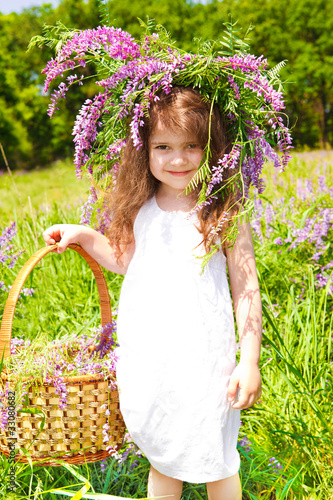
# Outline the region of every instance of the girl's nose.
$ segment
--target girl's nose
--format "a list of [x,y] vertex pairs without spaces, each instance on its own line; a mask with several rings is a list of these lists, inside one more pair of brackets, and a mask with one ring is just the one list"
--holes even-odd
[[182,166],[187,164],[188,162],[187,157],[185,152],[181,151],[176,151],[171,161],[171,164],[174,166]]

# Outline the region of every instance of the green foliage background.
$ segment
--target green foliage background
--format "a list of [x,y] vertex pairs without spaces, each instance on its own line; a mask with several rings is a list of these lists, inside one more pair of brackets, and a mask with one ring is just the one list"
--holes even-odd
[[[287,97],[287,112],[292,126],[295,144],[298,148],[333,147],[333,121],[332,116],[333,94],[333,40],[331,36],[333,25],[333,0],[279,0],[211,0],[204,3],[181,0],[121,0],[108,0],[107,6],[112,24],[128,31],[135,36],[139,35],[138,17],[145,20],[147,16],[164,25],[182,48],[195,51],[193,38],[212,39],[220,37],[223,29],[223,24],[231,15],[233,20],[237,20],[245,33],[251,23],[256,28],[250,34],[252,51],[257,55],[265,54],[272,66],[282,60],[288,60],[288,66],[282,71]],[[70,94],[62,104],[61,113],[50,120],[46,113],[49,97],[42,92],[43,78],[40,72],[53,54],[47,49],[25,52],[30,38],[41,33],[44,24],[54,25],[58,19],[69,27],[75,27],[84,29],[97,27],[100,23],[97,0],[62,0],[56,9],[49,4],[24,10],[21,14],[0,15],[0,139],[11,168],[24,168],[29,169],[47,165],[57,159],[71,156],[73,147],[71,132],[76,112],[85,99],[94,93],[94,84],[83,89],[79,88]],[[5,161],[1,154],[0,171],[5,169]]]

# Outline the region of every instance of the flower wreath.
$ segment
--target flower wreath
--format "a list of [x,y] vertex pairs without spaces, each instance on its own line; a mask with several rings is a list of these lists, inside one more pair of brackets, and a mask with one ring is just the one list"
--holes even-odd
[[[162,89],[167,94],[174,85],[191,86],[198,89],[204,101],[218,104],[232,131],[234,139],[231,151],[223,156],[213,168],[209,167],[210,150],[209,141],[205,149],[205,154],[197,173],[187,187],[187,193],[200,184],[201,190],[194,212],[210,203],[215,196],[223,196],[223,172],[227,169],[234,169],[235,174],[231,176],[232,181],[237,183],[240,193],[238,217],[250,212],[252,205],[249,194],[251,184],[260,193],[265,189],[261,174],[265,160],[274,161],[274,166],[283,171],[290,158],[291,138],[288,127],[283,122],[284,103],[279,75],[284,61],[271,70],[267,70],[267,61],[263,56],[257,57],[248,52],[249,47],[245,40],[240,38],[234,24],[226,22],[222,40],[199,43],[196,55],[178,49],[163,26],[156,26],[151,22],[146,23],[140,22],[143,34],[139,43],[130,34],[118,28],[106,26],[81,31],[68,29],[59,22],[56,27],[44,27],[44,35],[33,38],[29,46],[46,44],[56,49],[56,58],[50,60],[42,72],[46,75],[44,91],[48,90],[51,82],[64,73],[91,64],[97,69],[97,83],[102,90],[91,99],[86,100],[77,115],[73,131],[75,147],[75,162],[78,178],[85,171],[92,175],[97,184],[104,178],[105,186],[115,177],[125,139],[131,135],[134,144],[138,149],[141,145],[139,129],[143,124],[143,117],[148,114],[151,102]],[[52,94],[48,113],[51,118],[57,109],[57,104],[73,84],[82,84],[88,77],[70,74]],[[92,210],[91,205],[95,201],[95,216],[101,213],[102,196],[98,204],[97,190],[92,185],[90,198],[85,207],[87,216],[80,222],[90,222]],[[237,234],[236,224],[231,224],[228,239],[233,242]],[[227,219],[225,213],[220,220],[221,224]],[[132,118],[128,128],[128,115]],[[212,229],[215,233],[219,230],[218,226]]]

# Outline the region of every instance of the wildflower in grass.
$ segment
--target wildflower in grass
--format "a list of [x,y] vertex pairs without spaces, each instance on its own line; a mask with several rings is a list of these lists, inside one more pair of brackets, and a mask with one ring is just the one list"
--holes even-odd
[[16,354],[18,350],[22,347],[25,349],[29,347],[31,345],[31,341],[29,339],[25,340],[21,338],[17,338],[15,337],[11,339],[11,354],[14,355]]
[[327,193],[327,187],[325,177],[324,175],[320,175],[318,178],[318,182],[319,190],[321,193]]
[[274,215],[274,211],[271,204],[269,203],[266,204],[265,212],[266,232],[266,237],[269,238],[271,233],[273,233],[274,230],[272,226],[271,225],[273,221]]
[[104,473],[106,471],[107,467],[107,460],[105,459],[106,460],[102,460],[100,463],[100,468],[102,473]]
[[[327,188],[325,194],[320,196],[321,190],[324,186],[323,179],[316,189],[315,183],[310,180],[297,180],[297,197],[289,197],[288,206],[283,198],[280,202],[270,203],[266,201],[265,206],[260,198],[255,198],[254,202],[255,212],[251,224],[255,234],[262,244],[264,240],[263,232],[264,228],[266,241],[270,240],[276,245],[280,247],[279,253],[284,252],[294,252],[298,255],[306,256],[307,261],[315,265],[316,286],[320,288],[325,287],[331,277],[330,267],[326,267],[330,262],[330,247],[329,242],[331,237],[333,225],[333,209],[328,205]],[[294,217],[293,214],[301,213],[308,209],[309,203],[313,208],[307,217],[299,216]],[[316,205],[313,207],[313,199],[316,199]]]
[[281,473],[283,469],[282,465],[281,465],[275,457],[271,457],[269,460],[269,466],[271,466],[274,472],[277,473]]
[[1,263],[9,268],[13,268],[17,259],[24,251],[19,251],[15,250],[15,247],[12,241],[17,233],[17,229],[15,221],[9,226],[4,228],[0,237],[0,263]]
[[250,452],[251,450],[251,445],[253,444],[248,438],[245,434],[239,441],[239,445],[243,448],[246,453]]
[[93,206],[94,204],[97,200],[97,196],[95,188],[92,185],[90,188],[90,194],[88,199],[86,203],[82,206],[81,211],[81,215],[80,224],[85,224],[89,225],[90,224],[93,210]]
[[124,441],[123,446],[120,452],[114,453],[112,455],[118,462],[118,467],[120,472],[122,466],[125,462],[130,461],[131,463],[129,470],[131,473],[138,464],[138,458],[142,456],[142,452],[139,449],[133,442],[130,435],[127,432],[124,437]]
[[277,317],[279,315],[279,311],[278,310],[281,306],[278,304],[270,304],[266,307],[272,311],[274,317]]
[[305,188],[304,188],[302,179],[297,179],[296,185],[297,187],[297,196],[301,201],[305,201],[306,199],[307,193]]

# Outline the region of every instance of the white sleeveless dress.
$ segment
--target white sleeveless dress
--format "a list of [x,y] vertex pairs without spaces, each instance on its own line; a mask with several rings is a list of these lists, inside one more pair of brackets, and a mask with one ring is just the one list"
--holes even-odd
[[173,213],[162,211],[153,197],[140,210],[135,220],[134,229],[136,249],[123,283],[118,311],[118,354],[117,377],[120,393],[120,407],[130,435],[155,469],[167,476],[193,483],[211,482],[232,476],[238,472],[240,461],[236,447],[240,421],[240,411],[232,409],[227,399],[227,390],[230,376],[235,366],[235,353],[236,349],[232,307],[226,272],[226,259],[222,252],[215,255],[201,273],[201,260],[195,257],[203,254],[202,236],[185,213]]

